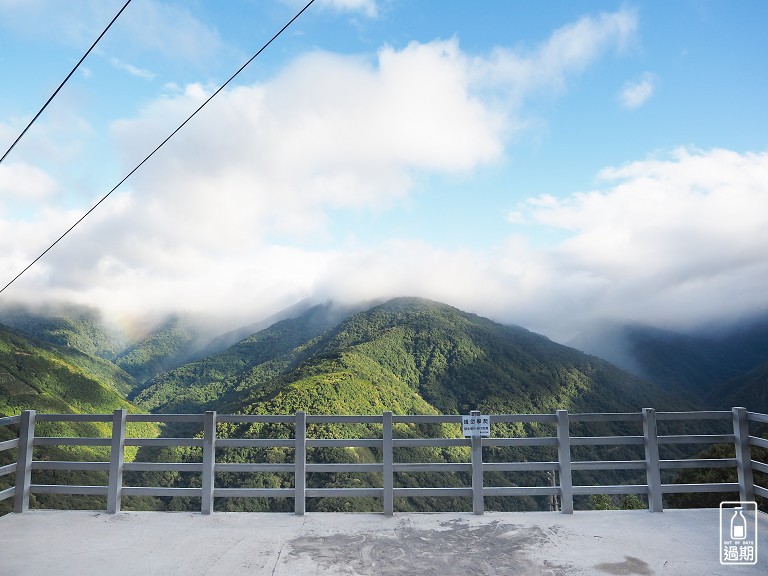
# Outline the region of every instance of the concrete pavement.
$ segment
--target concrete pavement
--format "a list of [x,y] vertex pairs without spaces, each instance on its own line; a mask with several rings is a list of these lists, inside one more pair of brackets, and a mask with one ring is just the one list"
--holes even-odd
[[466,514],[449,513],[396,515],[311,513],[302,517],[286,514],[250,513],[217,513],[206,516],[194,513],[134,512],[111,515],[101,512],[67,511],[34,511],[0,517],[0,576],[142,575],[147,576],[281,576],[292,575],[345,576],[498,575],[628,575],[765,576],[768,572],[768,516],[760,514],[757,566],[721,566],[719,562],[719,510],[670,510],[654,514],[647,511],[578,511],[573,515],[545,512]]

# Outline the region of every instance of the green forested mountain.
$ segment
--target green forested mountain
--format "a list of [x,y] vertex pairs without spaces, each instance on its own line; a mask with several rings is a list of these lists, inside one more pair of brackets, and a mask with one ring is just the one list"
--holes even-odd
[[[588,356],[518,327],[505,326],[443,304],[414,298],[400,298],[355,314],[338,324],[326,326],[322,307],[259,332],[220,355],[184,366],[155,379],[136,399],[157,412],[213,410],[265,414],[291,414],[302,409],[313,414],[379,414],[386,410],[409,414],[465,413],[474,408],[488,413],[551,412],[562,407],[574,411],[633,411],[649,405],[661,409],[685,409],[691,406],[597,358]],[[220,453],[222,462],[291,461],[290,449],[239,449]],[[224,486],[291,487],[291,474],[227,475],[219,479]],[[381,457],[370,449],[315,449],[311,458],[316,462],[374,462]],[[467,455],[464,448],[418,448],[398,455],[409,460],[441,462],[466,461]],[[275,438],[292,432],[281,425],[243,425],[219,427],[219,436]],[[376,474],[313,475],[310,480],[317,488],[339,485],[376,486]],[[222,510],[289,510],[290,502],[258,499],[225,499],[216,504]],[[460,499],[416,499],[398,502],[400,510],[463,510],[469,505]],[[308,503],[311,510],[374,510],[378,503],[369,499],[321,499]],[[401,487],[434,483],[446,486],[464,486],[469,480],[460,474],[433,474],[428,478],[402,474],[396,481]],[[530,498],[489,501],[491,509],[535,509],[548,504]],[[343,427],[346,437],[371,437],[379,432],[364,425]],[[551,458],[555,455],[517,449],[516,459]],[[547,481],[542,474],[532,474],[514,481],[540,484]],[[399,437],[425,434],[417,428],[398,426]],[[508,483],[511,479],[490,473],[487,482]],[[510,456],[499,448],[487,457],[503,459]],[[448,427],[436,432],[455,436],[459,431]],[[170,505],[179,510],[191,504],[176,500]],[[553,433],[532,427],[524,433],[535,434]],[[185,486],[184,480],[175,480],[168,485]],[[614,449],[611,457],[625,456]],[[510,428],[510,435],[524,431]]]
[[14,415],[25,409],[35,409],[39,411],[68,413],[77,412],[90,412],[105,413],[122,407],[134,409],[124,396],[134,387],[133,378],[110,362],[63,346],[33,340],[13,329],[0,325],[0,415]]
[[[101,358],[89,356],[72,348],[34,340],[13,329],[0,325],[0,416],[16,415],[24,410],[33,409],[43,413],[94,413],[107,414],[122,408],[134,413],[141,411],[125,399],[125,395],[134,385],[132,378],[113,364]],[[36,449],[36,460],[108,460],[109,447],[68,446],[52,447],[44,446]],[[36,427],[36,434],[46,436],[109,436],[110,423],[61,423],[41,422]],[[97,472],[52,471],[35,471],[34,482],[42,483],[106,484],[106,474]],[[37,495],[32,498],[33,507],[99,508],[104,506],[100,498],[47,495]],[[152,424],[136,424],[134,430],[142,436],[156,436],[159,428]],[[17,432],[9,427],[0,427],[0,442],[14,437]],[[8,488],[14,476],[4,476],[0,481],[0,489]],[[0,465],[10,464],[11,452],[3,452],[0,456]],[[11,500],[0,502],[0,515],[10,510]],[[125,455],[129,460],[136,452],[136,448],[129,448]]]
[[412,298],[400,298],[353,315],[340,324],[329,326],[322,306],[297,318],[283,321],[240,342],[222,354],[184,366],[153,379],[135,400],[153,411],[197,411],[206,409],[251,410],[262,404],[282,413],[296,409],[295,399],[303,389],[304,409],[315,413],[326,411],[350,413],[371,412],[364,393],[348,394],[347,390],[361,386],[371,394],[378,389],[382,395],[396,388],[417,396],[440,413],[462,413],[474,408],[491,412],[551,412],[558,408],[596,411],[681,406],[673,397],[599,359],[555,343],[522,328],[505,326],[443,304]]
[[144,407],[157,412],[197,411],[231,404],[233,396],[248,390],[255,384],[266,382],[278,376],[311,353],[311,341],[338,323],[338,310],[329,304],[313,307],[298,317],[280,321],[244,339],[223,352],[183,366],[150,380],[143,390],[134,395],[134,399]]
[[114,359],[115,364],[133,376],[138,383],[142,383],[162,373],[173,369],[191,360],[202,347],[200,333],[188,322],[181,316],[175,315],[169,318],[148,335],[121,352]]
[[35,339],[60,346],[72,348],[88,355],[113,360],[125,346],[123,338],[114,330],[108,328],[97,311],[86,307],[71,305],[60,305],[33,309],[18,305],[8,305],[0,308],[0,324],[13,328]]
[[[677,410],[698,407],[600,359],[556,343],[519,327],[503,325],[443,304],[417,298],[398,298],[353,314],[329,305],[316,306],[254,333],[220,353],[162,372],[142,384],[114,364],[67,347],[31,340],[16,330],[0,329],[0,413],[16,413],[28,407],[48,412],[109,412],[120,406],[135,410],[119,393],[129,394],[142,408],[156,412],[198,412],[209,409],[227,412],[290,414],[300,410],[315,414],[379,414],[386,410],[409,414],[466,413],[474,408],[488,413],[575,411],[636,411],[643,407]],[[178,361],[179,355],[194,347],[183,323],[171,322],[114,358],[142,378]],[[227,474],[217,480],[221,486],[291,487],[291,474]],[[235,449],[222,451],[218,458],[223,462],[291,461],[290,449]],[[374,449],[316,449],[312,456],[314,462],[373,462],[381,459]],[[399,454],[407,460],[443,462],[466,461],[465,448],[416,448]],[[220,425],[219,436],[275,438],[292,432],[278,425]],[[315,487],[340,485],[375,486],[380,480],[374,474],[316,475],[309,478]],[[224,499],[216,504],[222,510],[282,510],[291,507],[288,501],[256,499]],[[196,479],[184,474],[136,473],[130,480],[138,485],[190,486]],[[136,458],[153,461],[199,461],[197,449],[144,449]],[[396,479],[399,486],[435,485],[460,486],[469,482],[462,474],[433,475],[428,479],[403,474]],[[410,499],[397,504],[401,510],[464,510],[468,502],[439,499]],[[326,498],[308,503],[311,510],[369,510],[377,502]],[[488,507],[499,509],[533,509],[548,505],[542,499],[495,499]],[[137,503],[137,507],[194,508],[195,503],[176,498]],[[493,474],[487,475],[487,482],[543,484],[548,479],[532,474],[515,480]],[[368,438],[378,432],[365,425],[345,426],[344,435]],[[551,459],[555,455],[517,449],[514,459]],[[610,454],[599,457],[618,459],[643,457],[622,452],[628,447],[609,447]],[[510,427],[506,434],[552,434],[552,430]],[[398,436],[420,436],[426,431],[398,425]],[[510,457],[499,448],[487,454],[491,461]],[[459,434],[452,426],[437,433]],[[634,480],[618,476],[610,481],[622,482]]]

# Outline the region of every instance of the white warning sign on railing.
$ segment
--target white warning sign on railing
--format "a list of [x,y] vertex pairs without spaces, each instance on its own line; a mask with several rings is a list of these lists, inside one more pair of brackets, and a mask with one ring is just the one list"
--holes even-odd
[[490,415],[462,415],[462,432],[465,437],[471,437],[475,436],[488,437],[490,436]]

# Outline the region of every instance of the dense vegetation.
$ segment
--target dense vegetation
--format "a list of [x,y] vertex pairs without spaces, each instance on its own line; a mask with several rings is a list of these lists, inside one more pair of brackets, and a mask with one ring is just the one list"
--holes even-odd
[[123,339],[116,331],[106,326],[98,312],[92,309],[70,305],[33,309],[21,306],[5,306],[0,309],[0,324],[13,328],[37,340],[76,350],[88,355],[113,360],[125,346]]
[[172,369],[190,360],[196,350],[199,336],[194,329],[183,321],[180,317],[175,316],[170,318],[160,326],[145,337],[117,355],[114,361],[121,368],[133,376],[138,383],[144,382],[162,373]]
[[[372,308],[323,331],[323,323],[307,326],[319,309],[298,318],[281,322],[250,337],[220,355],[182,367],[154,379],[135,399],[154,411],[199,411],[208,409],[259,414],[291,414],[300,409],[313,414],[379,414],[386,410],[409,414],[466,413],[474,408],[489,413],[550,412],[562,407],[574,411],[629,411],[652,405],[660,409],[691,407],[599,359],[557,344],[521,328],[504,326],[435,302],[404,297]],[[436,482],[445,486],[467,486],[470,480],[460,474],[398,474],[398,486],[417,486]],[[380,462],[375,451],[359,448],[351,450],[317,450],[312,460],[323,462]],[[221,482],[250,487],[292,487],[291,475],[226,475]],[[413,449],[399,456],[409,461],[455,462],[468,460],[464,449]],[[291,450],[260,450],[224,451],[222,457],[232,462],[262,461],[291,462]],[[402,510],[465,510],[472,505],[462,499],[422,498],[397,503]],[[256,426],[223,427],[219,432],[223,436],[270,438],[286,437],[284,426]],[[355,475],[319,475],[311,481],[330,487],[346,481],[360,487],[381,485],[381,479],[372,473]],[[540,485],[548,482],[544,474],[486,474],[490,485]],[[322,499],[309,503],[310,509],[375,509],[377,503],[366,499]],[[498,498],[488,501],[489,508],[532,509],[548,507],[547,499]],[[284,509],[288,502],[231,499],[216,503],[222,509]],[[551,459],[555,455],[540,449],[515,450],[514,459]],[[333,429],[350,437],[369,437],[381,432],[361,426]],[[508,435],[553,433],[535,426],[509,426]],[[495,449],[487,454],[491,461],[511,458],[511,450]],[[178,476],[165,485],[186,486],[195,479]],[[399,428],[400,435],[421,436],[427,430]],[[198,460],[196,451],[183,451],[182,459]],[[445,429],[441,433],[456,436],[459,429]],[[613,447],[613,457],[621,457],[626,452]],[[629,481],[611,474],[607,481]],[[177,500],[171,505],[179,508],[190,504]]]
[[[135,400],[152,411],[177,411],[213,409],[240,409],[255,403],[268,402],[285,387],[303,379],[307,373],[325,373],[331,359],[344,357],[351,386],[374,370],[381,390],[396,382],[406,386],[441,413],[465,413],[473,408],[491,412],[551,412],[557,408],[595,411],[639,408],[652,405],[661,408],[681,405],[677,399],[599,359],[555,343],[522,328],[504,326],[442,304],[403,297],[360,313],[331,328],[312,321],[318,309],[298,318],[277,323],[216,356],[184,366],[153,379]],[[359,396],[341,407],[345,413],[361,413],[366,407],[365,400]]]
[[[608,363],[515,326],[505,326],[449,306],[421,299],[399,298],[354,314],[341,312],[329,305],[317,306],[254,333],[218,353],[179,365],[205,348],[205,342],[179,318],[172,319],[140,341],[122,349],[109,349],[108,331],[99,328],[95,317],[80,311],[59,319],[17,314],[15,324],[33,331],[44,343],[12,329],[0,329],[0,416],[31,408],[46,412],[109,412],[118,407],[136,410],[126,396],[146,410],[160,413],[216,411],[264,414],[292,414],[300,409],[312,414],[380,414],[387,410],[404,414],[460,414],[475,409],[488,413],[551,413],[562,407],[572,412],[623,412],[648,407],[677,410],[698,408],[701,404],[675,396]],[[732,369],[723,357],[711,357],[691,343],[668,340],[666,352],[659,339],[638,342],[637,352],[657,357],[656,367],[667,366],[676,384],[697,381],[710,360]],[[218,486],[292,488],[292,474],[225,474],[217,476]],[[397,451],[399,462],[467,462],[468,454],[464,448],[417,448]],[[291,449],[221,449],[218,458],[226,462],[292,462]],[[127,485],[199,486],[199,474],[155,472],[126,474]],[[381,486],[380,474],[311,474],[307,477],[309,487]],[[219,425],[220,437],[288,438],[294,433],[290,427],[275,425]],[[375,449],[316,449],[310,454],[313,462],[381,462],[381,455]],[[470,485],[466,474],[397,473],[397,486],[441,485],[450,487]],[[469,510],[472,503],[460,498],[416,498],[396,502],[398,510]],[[291,500],[230,498],[217,501],[217,510],[289,510]],[[197,448],[146,449],[135,455],[141,461],[199,462],[201,452]],[[554,459],[552,448],[509,449],[486,449],[486,461]],[[638,447],[612,446],[599,451],[574,446],[575,459],[643,459]],[[309,510],[372,510],[379,504],[371,499],[310,499]],[[544,473],[485,474],[487,485],[543,485],[550,481]],[[130,499],[125,508],[195,509],[200,503],[188,498]],[[381,426],[310,426],[310,434],[340,434],[345,437],[377,437]],[[487,498],[488,509],[547,509],[547,498]],[[573,474],[576,484],[643,482],[631,473],[578,473]],[[460,435],[457,426],[396,426],[397,436]],[[637,498],[584,498],[577,500],[577,507],[637,507]],[[573,426],[574,434],[641,433],[627,426]],[[532,425],[508,425],[504,435],[554,435],[550,427]],[[764,368],[726,391],[766,389]],[[93,499],[58,497],[55,503],[73,507],[94,505]],[[68,479],[80,483],[103,483],[105,478],[94,473],[87,482],[74,473]],[[189,433],[189,429],[169,428],[164,435],[174,436]],[[65,455],[52,451],[44,457],[62,459]],[[669,350],[690,349],[678,358]],[[107,433],[96,426],[88,435]],[[667,458],[683,457],[683,453],[668,453]],[[750,346],[750,355],[761,349],[759,345]],[[158,434],[154,427],[140,434]],[[85,459],[103,458],[94,452]],[[35,504],[54,505],[53,499]],[[683,379],[685,364],[692,366]]]
[[[0,325],[0,417],[18,414],[23,410],[33,409],[45,413],[110,413],[114,410],[124,408],[131,412],[140,411],[123,397],[134,386],[131,377],[108,361],[86,355],[76,350],[30,339],[15,330]],[[39,435],[56,436],[109,436],[109,425],[104,423],[40,423],[35,430]],[[36,459],[41,460],[108,460],[108,451],[103,448],[75,447],[36,448]],[[106,484],[106,475],[93,472],[35,472],[35,482]],[[35,498],[35,505],[53,507],[64,502],[69,507],[90,507],[93,499],[42,495]],[[154,436],[158,434],[157,426],[139,424],[136,429],[141,435]],[[0,441],[8,439],[18,432],[15,428],[0,427]],[[0,465],[8,464],[16,451],[0,453]],[[8,487],[13,476],[0,477],[0,489]],[[10,500],[0,502],[0,513],[9,510]],[[127,449],[126,456],[130,459],[136,454],[136,449]]]

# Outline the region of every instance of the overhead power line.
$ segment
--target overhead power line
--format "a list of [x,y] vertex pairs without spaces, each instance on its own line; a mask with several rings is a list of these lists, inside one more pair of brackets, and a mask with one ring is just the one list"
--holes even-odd
[[97,38],[58,87],[48,99],[42,107],[23,130],[0,159],[1,164],[12,150],[38,118],[47,107],[89,54],[126,8],[132,0],[127,0],[123,6]]
[[251,57],[214,92],[182,123],[125,176],[108,192],[39,255],[0,290],[1,294],[41,259],[87,217],[140,168],[174,136],[257,57],[316,1],[311,0],[298,12]]

